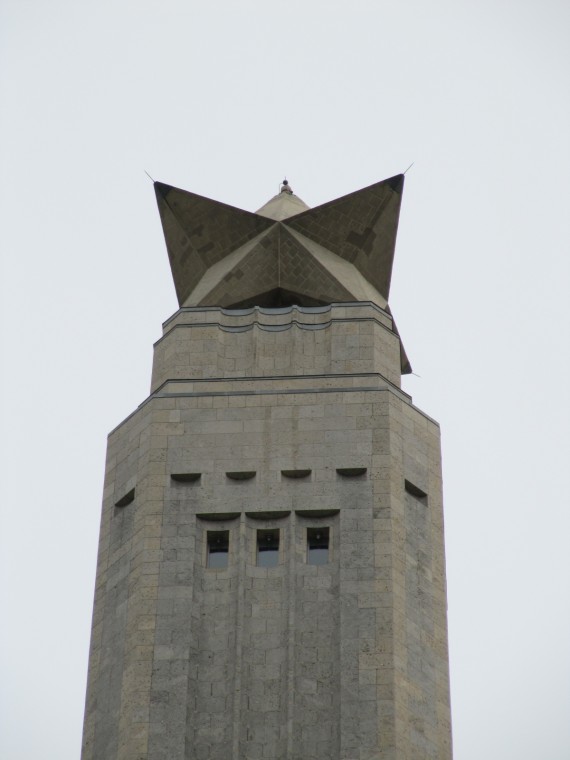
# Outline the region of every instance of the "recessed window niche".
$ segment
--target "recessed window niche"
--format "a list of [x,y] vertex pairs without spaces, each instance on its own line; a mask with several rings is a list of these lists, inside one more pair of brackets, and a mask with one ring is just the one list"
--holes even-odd
[[115,503],[115,507],[121,508],[126,506],[134,501],[135,495],[135,488],[134,487],[116,502]]
[[179,473],[171,473],[171,479],[176,482],[185,483],[195,482],[201,479],[201,472],[181,472]]
[[426,506],[428,502],[428,496],[426,492],[421,489],[411,482],[406,479],[404,482],[405,490],[408,493],[420,502]]

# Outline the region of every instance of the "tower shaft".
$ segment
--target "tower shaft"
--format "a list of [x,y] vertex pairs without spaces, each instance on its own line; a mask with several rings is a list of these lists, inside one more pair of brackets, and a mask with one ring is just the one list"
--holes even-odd
[[109,435],[82,760],[253,760],[259,758],[301,760],[449,760],[451,752],[443,519],[439,425],[416,408],[400,387],[402,348],[389,311],[376,303],[361,301],[315,306],[233,309],[196,305],[182,307],[167,323],[155,348],[151,394],[144,403]]

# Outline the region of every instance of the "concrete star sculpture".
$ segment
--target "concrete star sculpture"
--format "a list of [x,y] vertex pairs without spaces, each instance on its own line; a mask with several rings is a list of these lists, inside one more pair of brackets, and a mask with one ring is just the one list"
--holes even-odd
[[[387,306],[404,179],[403,175],[398,175],[311,209],[292,192],[286,180],[277,195],[254,214],[162,183],[155,183],[155,190],[179,305],[184,307],[211,306],[230,308],[298,306],[308,307],[340,302],[371,301],[386,311]],[[402,372],[412,371],[402,349]]]

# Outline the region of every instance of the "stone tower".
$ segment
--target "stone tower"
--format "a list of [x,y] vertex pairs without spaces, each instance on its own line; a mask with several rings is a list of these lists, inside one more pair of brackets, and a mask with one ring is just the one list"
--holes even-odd
[[400,377],[411,370],[387,302],[404,176],[397,176],[310,210],[284,182],[280,193],[254,214],[159,183],[155,188],[180,309],[167,321],[155,348],[150,396],[109,435],[84,731],[83,760],[450,760],[451,744],[439,427],[400,389]]

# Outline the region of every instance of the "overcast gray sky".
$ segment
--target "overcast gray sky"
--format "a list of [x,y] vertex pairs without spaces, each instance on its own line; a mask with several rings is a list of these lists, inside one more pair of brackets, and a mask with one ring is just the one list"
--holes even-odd
[[260,2],[4,0],[0,7],[0,201],[2,261],[2,448],[0,757],[10,760],[75,760],[79,758],[106,435],[148,395],[153,343],[177,305],[151,182],[145,175],[253,211],[275,194],[285,174],[303,201],[314,206],[415,166],[407,174],[390,302],[416,374],[403,382],[418,406],[441,422],[443,439],[452,699],[455,760],[567,760],[570,756],[570,412],[568,394],[570,367],[569,291],[570,287],[570,4],[565,0],[390,0]]

